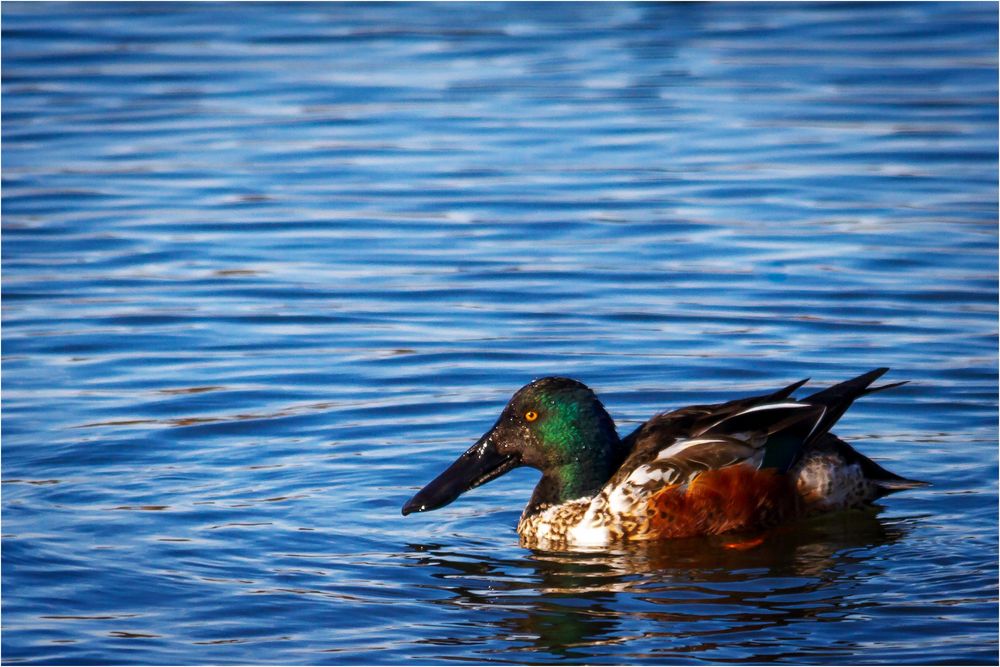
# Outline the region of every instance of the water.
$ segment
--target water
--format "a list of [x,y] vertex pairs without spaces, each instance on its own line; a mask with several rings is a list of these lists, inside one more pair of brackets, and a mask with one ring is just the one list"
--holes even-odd
[[[716,662],[988,664],[997,662],[997,25],[995,4],[736,5],[28,4],[3,3],[3,199],[2,646],[4,662],[80,664],[677,663]],[[819,386],[884,365],[910,385],[859,401],[836,430],[892,470],[934,486],[889,497],[877,514],[834,515],[739,553],[696,541],[590,553],[539,553],[520,548],[513,528],[538,474],[520,469],[437,512],[402,518],[400,505],[488,428],[513,390],[542,374],[568,374],[594,386],[624,431],[660,410],[765,391],[810,375]]]

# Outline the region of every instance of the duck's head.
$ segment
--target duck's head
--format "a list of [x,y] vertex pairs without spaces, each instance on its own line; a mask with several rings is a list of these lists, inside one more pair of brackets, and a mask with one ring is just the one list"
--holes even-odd
[[612,420],[594,393],[585,385],[569,378],[547,377],[533,382],[519,389],[507,404],[494,426],[448,468],[411,498],[402,508],[403,515],[440,508],[452,502],[465,492],[499,477],[517,467],[530,466],[541,471],[552,502],[561,502],[593,493],[608,480],[621,460],[621,445]]

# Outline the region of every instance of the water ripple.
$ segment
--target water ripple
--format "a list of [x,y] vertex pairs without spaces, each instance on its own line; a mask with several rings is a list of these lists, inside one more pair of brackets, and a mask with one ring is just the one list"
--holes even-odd
[[[313,4],[293,5],[3,3],[3,653],[9,663],[411,663],[466,662],[995,664],[997,657],[997,21],[991,5],[972,3],[781,4]],[[488,427],[514,388],[545,374],[575,375],[596,388],[623,430],[666,408],[756,393],[808,376],[821,385],[880,365],[910,384],[857,404],[837,429],[869,455],[934,486],[891,497],[878,510],[811,521],[753,550],[735,551],[706,540],[568,554],[521,550],[513,528],[538,474],[521,469],[431,516],[399,517],[401,502]]]

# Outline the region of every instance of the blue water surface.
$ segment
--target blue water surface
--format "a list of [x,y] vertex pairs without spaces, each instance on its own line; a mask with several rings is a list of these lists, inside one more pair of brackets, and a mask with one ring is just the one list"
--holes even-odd
[[[787,4],[64,4],[2,3],[2,659],[5,664],[708,663],[908,664],[997,662],[997,357],[997,7],[995,3]],[[885,498],[878,513],[849,513],[807,523],[742,552],[693,540],[585,554],[521,549],[513,526],[539,474],[521,469],[434,513],[400,517],[401,504],[490,426],[512,391],[543,374],[571,375],[594,387],[624,431],[660,410],[761,392],[810,376],[820,386],[881,366],[908,385],[858,401],[836,431],[893,471],[934,485]]]

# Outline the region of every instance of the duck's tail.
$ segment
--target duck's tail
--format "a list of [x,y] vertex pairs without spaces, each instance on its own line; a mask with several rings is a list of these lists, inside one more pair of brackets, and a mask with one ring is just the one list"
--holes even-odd
[[858,397],[899,386],[907,382],[903,381],[871,388],[872,383],[887,372],[889,368],[885,367],[875,369],[858,377],[845,381],[815,393],[801,400],[804,403],[823,407],[825,411],[819,422],[813,430],[812,439],[817,439],[830,430]]
[[842,466],[848,466],[857,465],[865,479],[875,483],[876,489],[874,497],[866,498],[868,502],[892,493],[931,485],[927,482],[909,479],[896,474],[888,470],[855,449],[851,445],[832,434],[828,433],[810,449],[810,453],[805,456],[822,456],[832,454],[840,460]]
[[924,486],[930,483],[905,478],[886,469],[856,450],[852,446],[829,433],[831,429],[856,399],[862,396],[904,385],[906,381],[892,383],[874,387],[871,384],[890,369],[883,366],[850,380],[835,385],[804,398],[801,402],[824,407],[825,412],[809,440],[816,442],[821,438],[828,437],[833,441],[837,453],[849,464],[859,465],[865,478],[875,482],[881,491],[880,496],[897,491]]
[[853,460],[858,463],[866,479],[874,481],[880,489],[879,497],[895,492],[918,487],[929,486],[929,482],[905,478],[888,470],[856,450],[849,444],[838,438],[838,448],[842,457],[849,461]]

